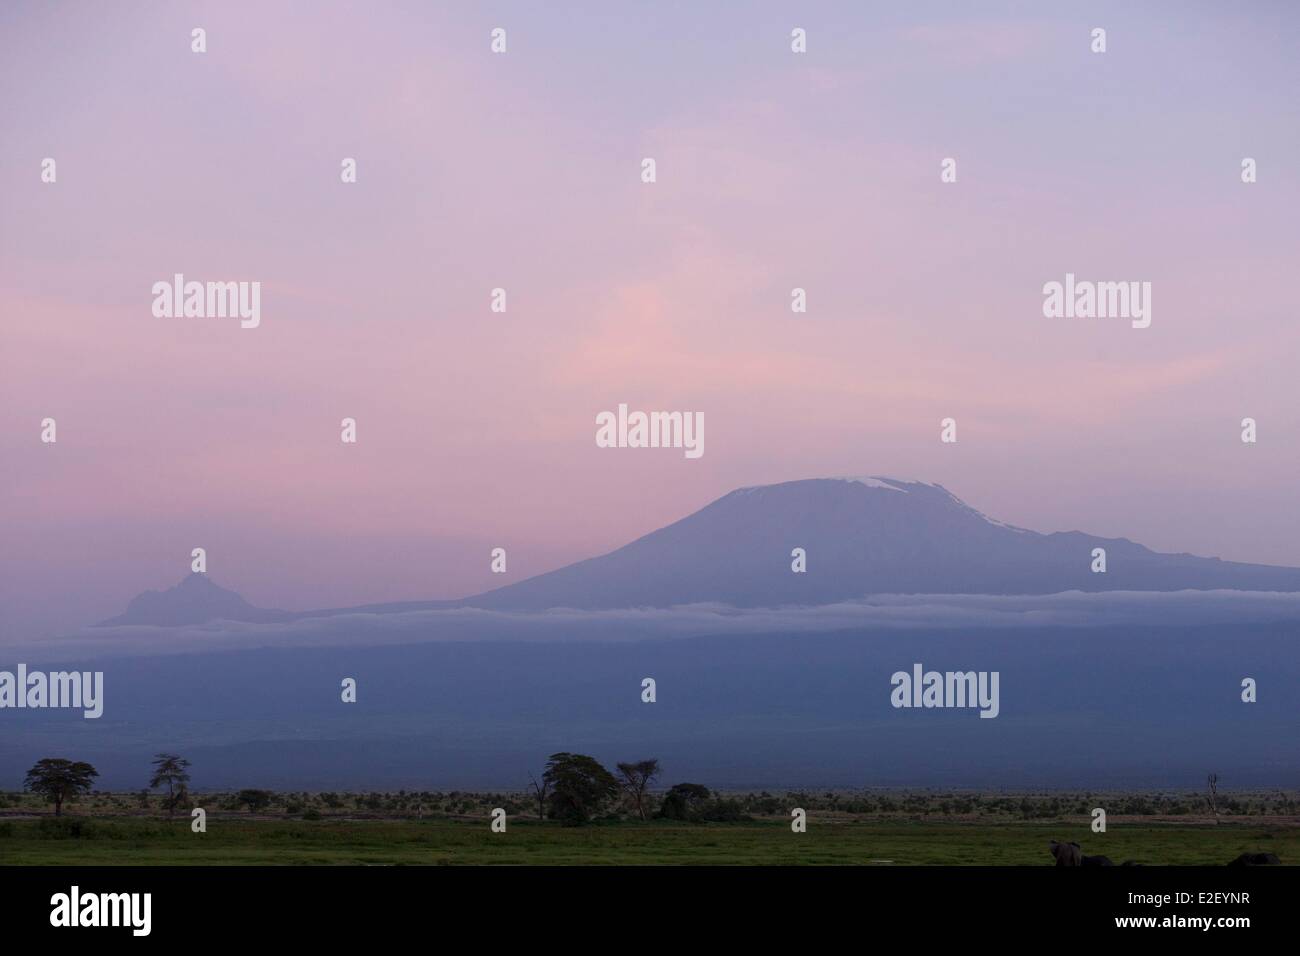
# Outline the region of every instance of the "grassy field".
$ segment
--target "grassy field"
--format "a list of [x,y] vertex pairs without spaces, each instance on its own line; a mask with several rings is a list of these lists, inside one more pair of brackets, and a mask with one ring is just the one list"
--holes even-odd
[[793,834],[786,819],[774,819],[732,824],[614,823],[572,828],[529,820],[512,821],[503,835],[490,832],[487,820],[292,820],[210,816],[206,834],[191,833],[188,817],[174,822],[144,818],[71,818],[79,823],[53,825],[45,818],[0,821],[0,865],[229,865],[650,864],[1052,865],[1047,843],[1052,839],[1078,841],[1088,854],[1104,854],[1117,863],[1130,859],[1150,865],[1223,864],[1245,851],[1270,851],[1289,864],[1300,860],[1300,829],[1293,821],[1214,824],[1162,822],[1112,822],[1105,834],[1090,833],[1086,818],[1050,822],[990,823],[841,820],[810,815],[806,834]]

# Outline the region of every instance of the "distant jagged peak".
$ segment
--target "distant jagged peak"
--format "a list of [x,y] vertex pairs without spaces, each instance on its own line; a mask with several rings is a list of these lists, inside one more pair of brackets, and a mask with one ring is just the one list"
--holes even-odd
[[200,624],[215,620],[226,620],[258,622],[276,620],[283,616],[284,612],[263,609],[253,606],[237,593],[215,583],[206,573],[194,572],[188,574],[170,589],[145,591],[131,600],[123,614],[103,622],[100,626],[137,625],[172,626],[186,624]]

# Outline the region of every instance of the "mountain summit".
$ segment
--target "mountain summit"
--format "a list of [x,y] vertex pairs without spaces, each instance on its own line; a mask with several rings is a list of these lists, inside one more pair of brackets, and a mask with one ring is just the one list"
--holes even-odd
[[[1126,539],[1105,539],[1077,532],[1038,533],[990,519],[937,484],[873,476],[856,478],[813,479],[737,489],[683,519],[612,552],[465,600],[464,605],[505,609],[658,607],[712,601],[740,607],[821,604],[882,593],[1044,594],[1065,591],[1222,589],[1300,591],[1300,569],[1225,562],[1212,558],[1157,553]],[[1093,548],[1106,550],[1107,572],[1092,573]],[[792,549],[806,551],[807,573],[792,572]]]

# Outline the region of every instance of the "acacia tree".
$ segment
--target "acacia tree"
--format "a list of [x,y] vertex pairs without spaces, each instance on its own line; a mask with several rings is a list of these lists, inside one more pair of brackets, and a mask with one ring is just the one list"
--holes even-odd
[[150,789],[157,789],[165,784],[167,788],[166,804],[169,818],[173,816],[175,807],[187,794],[187,784],[190,779],[187,769],[190,765],[189,761],[175,754],[158,753],[153,763],[154,773],[150,783]]
[[587,755],[560,752],[550,756],[543,778],[551,790],[548,800],[551,817],[562,821],[567,825],[579,825],[587,822],[618,794],[618,782],[598,761]]
[[659,816],[666,819],[690,820],[695,818],[701,807],[705,806],[712,796],[711,791],[703,785],[691,783],[681,783],[673,786],[664,797],[660,809]]
[[88,762],[75,762],[60,758],[46,758],[39,761],[28,771],[23,789],[42,795],[55,805],[55,816],[61,816],[62,804],[89,790],[98,773]]
[[258,789],[245,789],[238,792],[237,799],[238,803],[246,805],[250,813],[254,813],[269,806],[272,800],[273,794],[269,791]]
[[619,784],[630,796],[642,821],[646,819],[644,800],[646,791],[652,782],[660,773],[659,761],[653,758],[633,763],[621,762],[616,765],[620,777]]

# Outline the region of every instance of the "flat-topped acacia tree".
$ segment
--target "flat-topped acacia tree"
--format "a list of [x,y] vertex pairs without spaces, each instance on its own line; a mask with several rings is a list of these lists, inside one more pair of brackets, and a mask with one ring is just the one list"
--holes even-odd
[[150,789],[156,789],[164,785],[168,786],[166,804],[169,818],[173,816],[175,807],[187,794],[186,786],[190,778],[187,768],[191,765],[189,761],[175,754],[158,753],[153,763],[154,773],[150,782]]
[[617,764],[619,786],[630,796],[640,818],[643,822],[647,817],[645,806],[645,797],[647,789],[660,773],[660,765],[657,759],[652,758],[636,762],[621,762]]
[[89,791],[98,773],[93,766],[85,762],[75,762],[61,758],[44,758],[36,763],[28,772],[24,784],[24,789],[41,795],[54,804],[56,816],[61,816],[63,803]]

